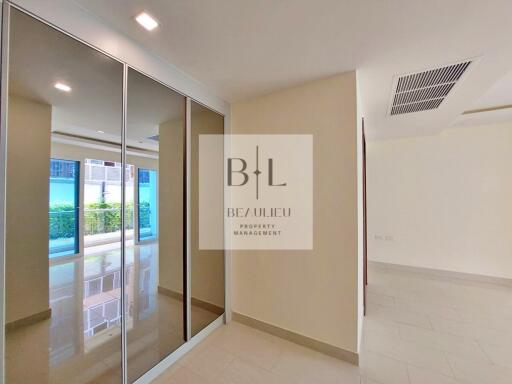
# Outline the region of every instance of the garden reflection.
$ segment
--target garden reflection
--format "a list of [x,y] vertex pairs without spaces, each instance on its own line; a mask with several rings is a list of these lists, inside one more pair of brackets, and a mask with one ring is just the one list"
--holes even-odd
[[[51,158],[50,162],[49,205],[49,258],[76,254],[80,254],[80,237],[78,224],[81,220],[79,206],[83,204],[83,224],[84,247],[88,247],[121,241],[121,189],[122,164],[118,162],[90,159],[85,159],[84,168],[80,171],[80,161]],[[134,178],[135,166],[126,164],[125,173],[126,193],[125,226],[126,230],[125,235],[127,240],[132,240],[134,236]],[[84,181],[83,190],[80,189],[80,175],[82,171]]]

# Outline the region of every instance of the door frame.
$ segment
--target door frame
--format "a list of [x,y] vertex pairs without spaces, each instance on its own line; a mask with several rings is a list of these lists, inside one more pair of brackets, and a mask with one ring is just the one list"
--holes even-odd
[[366,317],[367,301],[368,270],[367,239],[367,182],[366,178],[367,174],[366,151],[366,138],[364,124],[364,118],[362,118],[362,175],[363,197],[363,289],[364,289],[363,306],[364,310],[363,313]]

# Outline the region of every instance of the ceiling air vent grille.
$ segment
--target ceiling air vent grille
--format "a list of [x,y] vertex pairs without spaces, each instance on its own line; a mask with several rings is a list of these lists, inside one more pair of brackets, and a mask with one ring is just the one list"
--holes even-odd
[[471,63],[471,60],[461,63],[399,77],[397,82],[395,91],[392,102],[390,114],[395,115],[421,111],[434,109],[438,107],[467,69]]

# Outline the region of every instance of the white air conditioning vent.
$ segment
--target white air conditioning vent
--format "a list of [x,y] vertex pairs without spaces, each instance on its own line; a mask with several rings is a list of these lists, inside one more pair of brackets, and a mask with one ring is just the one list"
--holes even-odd
[[472,61],[465,62],[417,73],[410,74],[398,77],[390,109],[390,115],[396,115],[434,109],[439,107],[439,106],[470,65]]

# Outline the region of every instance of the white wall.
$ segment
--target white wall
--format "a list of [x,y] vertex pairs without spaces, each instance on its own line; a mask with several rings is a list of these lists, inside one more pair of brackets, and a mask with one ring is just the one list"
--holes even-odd
[[367,152],[368,232],[369,260],[499,277],[512,278],[512,123],[500,125],[454,128],[435,136],[368,143]]
[[358,203],[356,89],[356,72],[348,72],[340,75],[311,82],[299,86],[234,104],[232,108],[232,132],[238,134],[268,133],[287,134],[313,134],[314,208],[314,249],[301,251],[232,251],[232,307],[235,312],[308,337],[354,353],[358,352],[358,324],[360,320],[358,306]]

